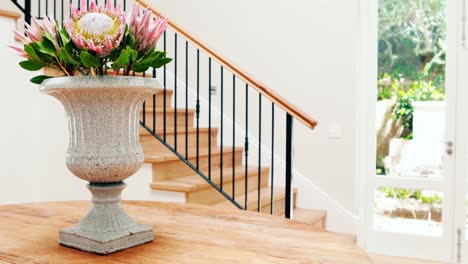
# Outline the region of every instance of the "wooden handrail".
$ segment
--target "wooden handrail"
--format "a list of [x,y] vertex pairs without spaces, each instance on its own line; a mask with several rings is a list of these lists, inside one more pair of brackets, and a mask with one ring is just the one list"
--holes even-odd
[[[168,25],[175,31],[191,42],[196,46],[209,55],[209,57],[213,58],[224,67],[228,69],[234,74],[255,89],[261,94],[279,106],[285,111],[308,127],[312,129],[317,125],[317,121],[301,110],[290,103],[265,85],[261,83],[219,54],[208,47],[185,30],[175,23],[168,19]],[[145,0],[135,0],[144,7],[149,9],[156,15],[162,14],[153,7]]]

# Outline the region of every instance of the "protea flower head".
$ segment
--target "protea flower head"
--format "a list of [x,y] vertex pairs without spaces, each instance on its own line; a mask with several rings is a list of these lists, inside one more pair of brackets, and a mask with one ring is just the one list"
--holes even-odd
[[[32,17],[32,25],[25,23],[26,27],[25,34],[15,30],[14,31],[15,36],[25,45],[27,45],[33,42],[41,42],[46,34],[54,45],[57,51],[59,47],[57,39],[57,25],[54,19],[45,16],[42,24],[34,17]],[[22,48],[17,47],[13,46],[8,46],[20,53],[18,54],[21,56],[27,58],[27,56]]]
[[111,0],[107,1],[105,8],[96,6],[95,0],[91,0],[89,10],[87,10],[86,0],[81,0],[81,10],[79,10],[73,6],[71,20],[66,22],[64,25],[71,39],[76,46],[81,49],[86,48],[91,51],[93,51],[100,57],[105,57],[113,50],[119,46],[125,33],[125,15],[120,7],[118,6],[114,8],[111,7]]
[[129,24],[132,33],[135,39],[135,48],[140,52],[145,52],[154,47],[161,36],[167,28],[167,18],[160,16],[156,17],[153,21],[151,10],[147,9],[142,12],[139,4],[135,4],[133,8],[132,15]]

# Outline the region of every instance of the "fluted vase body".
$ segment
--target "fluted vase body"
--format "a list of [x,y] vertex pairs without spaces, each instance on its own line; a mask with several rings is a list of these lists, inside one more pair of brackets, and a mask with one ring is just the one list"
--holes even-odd
[[66,163],[71,172],[78,177],[92,183],[101,183],[120,182],[131,176],[141,167],[144,157],[139,141],[138,114],[144,99],[155,91],[159,84],[155,79],[138,77],[108,76],[85,76],[83,77],[63,77],[46,80],[41,87],[42,91],[57,98],[64,106],[68,117],[69,133],[69,145],[66,155]]

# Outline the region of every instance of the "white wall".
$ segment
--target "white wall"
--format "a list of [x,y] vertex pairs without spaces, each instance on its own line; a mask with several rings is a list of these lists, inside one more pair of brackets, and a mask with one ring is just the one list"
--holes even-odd
[[[296,175],[297,183],[301,188],[299,194],[299,207],[323,208],[329,209],[329,228],[342,231],[354,232],[357,213],[354,170],[356,94],[357,90],[357,44],[359,40],[358,0],[316,0],[276,1],[263,0],[251,1],[247,0],[229,1],[201,0],[197,1],[183,0],[156,0],[150,2],[160,11],[210,47],[240,66],[253,76],[318,120],[319,124],[315,131],[310,131],[296,121],[294,130],[295,154],[294,166],[303,177]],[[343,134],[341,138],[329,137],[329,132],[334,128]],[[174,42],[168,41],[169,47]],[[283,122],[278,128],[284,127]]]
[[0,68],[0,119],[1,123],[0,130],[0,201],[6,203],[12,203],[32,201],[37,199],[37,187],[35,179],[31,176],[34,172],[33,168],[34,160],[34,139],[30,136],[37,131],[31,123],[33,112],[31,106],[35,96],[33,92],[34,85],[31,85],[23,81],[22,85],[18,85],[18,77],[23,80],[27,80],[32,77],[30,73],[24,73],[20,76],[18,72],[20,58],[13,53],[7,46],[10,44],[14,37],[11,30],[15,27],[15,20],[10,18],[0,17],[0,59],[1,63]]

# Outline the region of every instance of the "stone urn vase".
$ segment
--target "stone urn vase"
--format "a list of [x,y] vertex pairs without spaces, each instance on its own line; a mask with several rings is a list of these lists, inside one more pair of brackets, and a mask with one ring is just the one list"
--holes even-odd
[[107,254],[152,241],[153,237],[153,228],[149,226],[138,224],[123,211],[121,204],[121,192],[126,186],[123,181],[134,174],[142,166],[144,155],[139,140],[139,111],[145,98],[155,93],[161,86],[155,79],[136,77],[114,76],[85,76],[81,77],[62,77],[45,80],[40,87],[41,91],[57,98],[63,105],[67,114],[69,130],[69,145],[66,155],[66,163],[70,171],[76,176],[88,182],[87,187],[92,195],[92,209],[77,225],[62,229],[59,233],[59,244],[99,254]]

